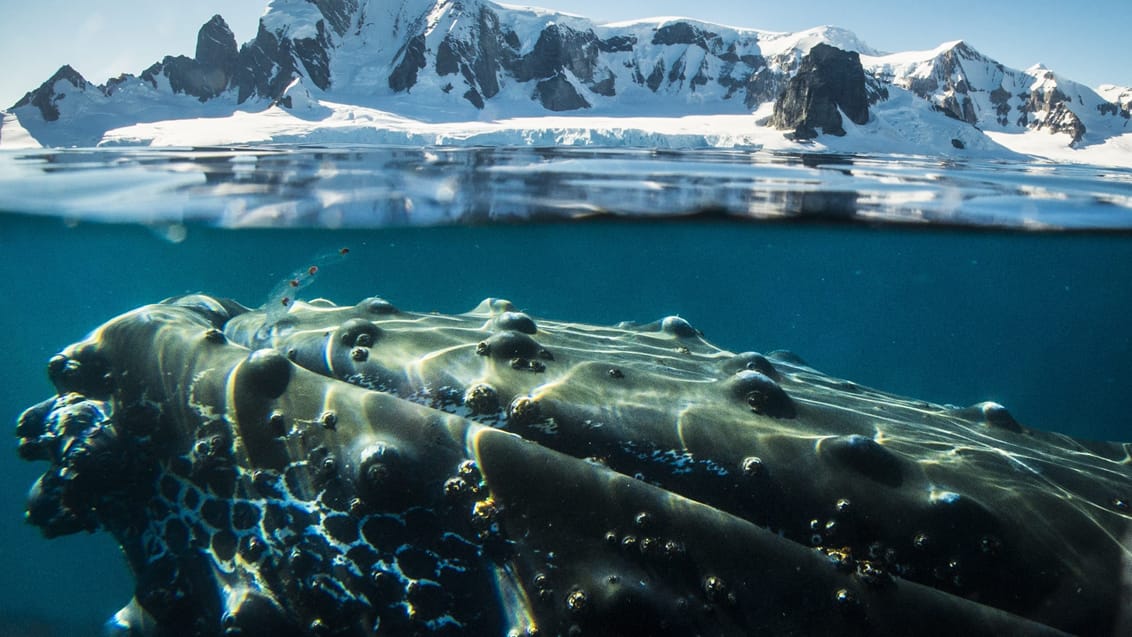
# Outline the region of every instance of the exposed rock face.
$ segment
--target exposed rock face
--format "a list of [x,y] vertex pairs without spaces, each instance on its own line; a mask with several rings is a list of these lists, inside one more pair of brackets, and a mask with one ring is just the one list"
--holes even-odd
[[933,58],[899,67],[874,69],[874,74],[882,80],[907,89],[931,103],[936,109],[957,120],[986,129],[1013,130],[1035,129],[1068,134],[1075,144],[1084,141],[1088,131],[1085,120],[1089,118],[1112,129],[1120,128],[1119,116],[1127,121],[1127,108],[1107,100],[1089,88],[1057,76],[1047,69],[1037,66],[1023,72],[1011,69],[983,55],[962,41],[941,48]]
[[358,0],[307,0],[318,8],[333,31],[340,36],[345,35],[352,25],[359,6]]
[[705,50],[709,50],[709,42],[718,37],[715,33],[708,32],[684,22],[677,22],[672,24],[665,25],[656,30],[652,43],[662,45],[676,45],[681,44],[698,46]]
[[1022,99],[1020,125],[1032,125],[1037,128],[1070,135],[1075,143],[1080,142],[1087,132],[1082,120],[1068,107],[1072,100],[1053,83],[1049,82],[1055,79],[1051,72],[1042,78],[1048,82],[1040,82],[1031,92],[1018,96]]
[[199,29],[195,57],[169,56],[142,72],[141,78],[157,88],[159,76],[163,76],[174,93],[184,93],[205,101],[222,93],[228,89],[238,68],[239,60],[234,34],[221,16],[215,15]]
[[331,44],[325,21],[320,21],[315,25],[316,37],[296,38],[281,37],[261,23],[255,39],[241,47],[238,67],[233,84],[238,90],[237,100],[241,103],[255,97],[277,100],[293,80],[299,77],[308,77],[317,88],[326,89],[330,87],[329,63]]
[[195,61],[203,66],[221,69],[229,74],[238,62],[238,49],[234,34],[220,15],[215,15],[199,30],[195,54]]
[[[553,24],[541,31],[531,51],[524,55],[518,55],[522,45],[516,32],[502,28],[497,13],[482,5],[475,14],[476,26],[473,37],[464,39],[450,35],[441,42],[434,60],[435,72],[442,77],[457,74],[468,84],[467,100],[479,108],[483,108],[483,100],[496,96],[500,89],[499,77],[504,76],[519,82],[536,82],[533,96],[549,110],[560,111],[589,107],[588,103],[566,76],[567,71],[586,88],[598,94],[609,96],[614,94],[609,74],[600,72],[599,56],[602,51],[625,50],[633,45],[626,41],[603,42],[591,31],[579,32],[567,26]],[[428,64],[423,52],[415,58],[416,51],[407,51],[403,58],[423,68]],[[398,92],[411,88],[399,80],[391,76],[389,85]],[[423,36],[416,36],[415,40],[423,41]]]
[[89,86],[85,78],[69,65],[64,65],[38,88],[25,94],[12,108],[17,109],[29,105],[37,108],[44,121],[51,122],[58,120],[60,116],[59,101],[66,98],[65,88],[56,84],[60,82],[65,82],[75,89],[84,90]]
[[[926,77],[916,77],[911,80],[910,89],[919,96],[927,98],[937,93],[939,98],[934,101],[937,108],[950,117],[972,124],[977,123],[978,117],[970,96],[971,88],[966,78],[965,61],[986,61],[983,57],[964,43],[960,42],[937,57],[931,74]],[[997,65],[999,73],[1003,71],[1002,65]]]
[[[223,69],[227,80],[225,89],[235,89],[238,104],[256,98],[278,101],[296,78],[305,78],[316,87],[325,90],[331,86],[330,61],[336,39],[346,35],[353,23],[359,8],[357,0],[308,0],[320,11],[322,18],[297,30],[300,36],[294,36],[288,31],[272,30],[261,20],[256,36],[235,53],[235,40],[227,26],[218,15],[200,31],[195,68],[183,61],[174,62],[187,71],[178,77],[196,79],[193,71],[209,73],[211,78],[218,80],[217,68]],[[221,90],[206,96],[199,91],[184,90],[205,99],[218,95]],[[192,87],[200,84],[181,79],[178,85]],[[217,86],[218,82],[206,83],[204,88]],[[201,58],[202,46],[208,53],[206,58]]]
[[553,77],[538,82],[535,93],[542,105],[550,111],[567,111],[582,108],[587,108],[591,105],[583,98],[566,78],[564,74],[560,73]]
[[[494,5],[471,0],[458,3],[447,3],[445,18],[456,24],[432,51],[426,43],[427,24],[422,24],[398,53],[388,86],[397,92],[410,91],[416,82],[419,70],[427,69],[466,86],[465,98],[478,108],[500,92],[501,80],[534,85],[530,95],[550,111],[574,110],[591,106],[584,93],[605,97],[617,96],[617,86],[631,82],[656,94],[689,92],[713,82],[727,90],[724,99],[740,96],[748,107],[774,98],[778,86],[785,81],[790,64],[775,71],[768,71],[765,59],[759,54],[737,52],[741,49],[758,49],[756,36],[739,43],[689,22],[674,22],[654,28],[649,39],[642,41],[631,31],[601,35],[593,25],[574,25],[551,22],[535,33],[519,34],[504,22]],[[661,48],[674,53],[659,54]]]
[[396,92],[406,91],[416,84],[419,70],[425,67],[425,41],[422,35],[411,39],[404,48],[400,61],[389,77],[389,85]]
[[845,51],[823,44],[818,44],[804,57],[797,73],[788,83],[785,90],[775,102],[771,125],[781,129],[794,129],[792,135],[798,139],[816,138],[819,128],[824,134],[845,135],[841,115],[842,111],[850,120],[859,125],[867,123],[869,115],[864,73],[858,53]]

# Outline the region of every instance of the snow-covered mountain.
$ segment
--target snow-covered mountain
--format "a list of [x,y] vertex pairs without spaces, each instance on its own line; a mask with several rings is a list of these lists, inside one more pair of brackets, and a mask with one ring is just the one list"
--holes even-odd
[[446,143],[491,139],[533,142],[657,143],[674,130],[696,130],[703,145],[815,144],[840,149],[959,153],[1001,151],[1022,133],[1041,133],[1058,148],[1132,150],[1132,89],[1108,86],[1095,91],[1041,67],[1009,69],[958,41],[932,50],[893,54],[874,51],[847,30],[827,26],[790,34],[713,25],[685,18],[661,18],[601,25],[582,17],[476,0],[271,0],[253,39],[239,47],[225,21],[217,15],[200,29],[195,57],[169,56],[136,75],[124,75],[95,86],[67,65],[13,106],[0,127],[0,146],[31,140],[50,147],[110,143],[194,144],[278,140]]
[[951,117],[989,131],[1014,132],[1021,130],[1040,130],[1067,134],[1075,144],[1103,141],[1109,137],[1129,131],[1129,95],[1126,88],[1122,104],[1117,90],[1114,99],[1107,99],[1095,90],[1063,77],[1039,64],[1023,71],[1009,68],[983,55],[962,41],[944,44],[931,51],[865,57],[863,61],[877,80],[911,91]]

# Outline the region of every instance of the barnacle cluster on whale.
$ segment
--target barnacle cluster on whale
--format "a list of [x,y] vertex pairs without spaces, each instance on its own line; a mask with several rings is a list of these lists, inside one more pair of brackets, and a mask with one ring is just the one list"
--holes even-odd
[[134,598],[110,623],[126,635],[623,634],[988,634],[1113,634],[1129,620],[1127,572],[1132,561],[1132,444],[1083,442],[1025,427],[994,402],[959,408],[905,399],[822,374],[787,352],[733,354],[711,344],[683,318],[606,327],[533,319],[505,300],[490,299],[461,315],[405,312],[379,297],[342,307],[323,300],[289,303],[285,313],[250,310],[232,301],[191,294],[143,307],[112,320],[48,362],[57,395],[23,412],[17,427],[22,458],[50,463],[29,494],[27,518],[48,536],[101,529],[115,535],[137,580]]

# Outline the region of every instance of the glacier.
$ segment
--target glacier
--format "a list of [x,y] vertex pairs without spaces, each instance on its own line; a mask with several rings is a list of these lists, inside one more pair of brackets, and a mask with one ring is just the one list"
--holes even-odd
[[[125,74],[97,86],[66,65],[5,112],[0,127],[0,148],[101,146],[110,145],[191,146],[271,143],[433,145],[588,145],[673,148],[728,148],[933,155],[962,158],[1035,158],[1101,165],[1132,166],[1132,89],[1107,84],[1094,90],[1039,65],[1023,70],[1006,67],[959,40],[916,52],[878,52],[847,30],[826,25],[795,33],[779,33],[666,17],[600,25],[584,17],[478,0],[274,0],[268,4],[255,37],[239,47],[224,19],[217,15],[200,29],[195,57],[168,56],[137,75]],[[781,98],[794,86],[800,96],[839,77],[838,67],[815,62],[824,51],[837,51],[822,58],[861,70],[852,87],[858,103],[789,104]],[[821,111],[830,120],[796,124]]]

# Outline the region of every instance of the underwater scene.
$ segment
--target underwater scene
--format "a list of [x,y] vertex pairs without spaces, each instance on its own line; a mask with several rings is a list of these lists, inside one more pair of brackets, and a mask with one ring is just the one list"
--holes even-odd
[[817,634],[1119,635],[1132,629],[1132,170],[1067,164],[738,151],[264,145],[246,147],[3,151],[0,155],[0,330],[6,334],[0,409],[11,435],[2,470],[0,633],[14,635],[670,635]]

